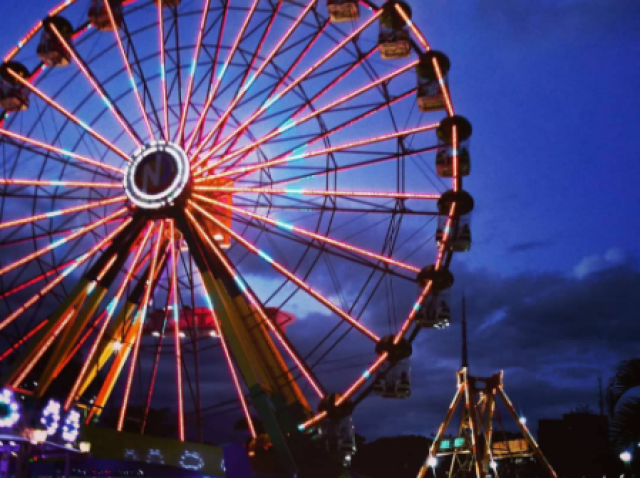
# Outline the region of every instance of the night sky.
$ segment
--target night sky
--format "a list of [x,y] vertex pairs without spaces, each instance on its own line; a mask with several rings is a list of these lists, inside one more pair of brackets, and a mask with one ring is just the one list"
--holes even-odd
[[[474,243],[470,254],[455,256],[454,323],[446,332],[423,334],[415,341],[413,361],[414,390],[410,401],[369,400],[356,412],[358,431],[368,437],[412,433],[430,435],[442,419],[455,390],[455,375],[460,359],[459,301],[463,291],[467,299],[472,374],[485,375],[504,369],[506,391],[532,425],[539,417],[557,417],[584,402],[597,411],[599,374],[607,382],[617,361],[638,355],[640,281],[638,227],[640,195],[634,182],[640,175],[640,67],[640,5],[636,0],[472,1],[411,0],[415,19],[435,47],[447,53],[452,63],[450,83],[457,111],[473,121],[472,153],[473,171],[465,186],[477,199],[473,220]],[[1,8],[0,51],[4,52],[57,2],[50,0],[4,0]]]

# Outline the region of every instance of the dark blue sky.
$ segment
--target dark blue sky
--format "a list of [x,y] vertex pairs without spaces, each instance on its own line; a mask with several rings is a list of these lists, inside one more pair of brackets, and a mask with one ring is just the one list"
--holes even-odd
[[[454,269],[458,277],[457,295],[464,290],[468,298],[473,371],[483,375],[504,368],[507,391],[524,413],[533,418],[557,415],[584,401],[596,409],[598,373],[607,381],[616,362],[638,353],[637,341],[640,331],[637,302],[640,280],[638,269],[640,194],[633,181],[640,177],[640,67],[640,4],[634,0],[569,0],[532,2],[524,0],[473,0],[466,2],[412,0],[414,17],[435,48],[446,52],[452,61],[450,81],[457,111],[473,121],[472,174],[465,186],[475,197],[477,206],[473,221],[474,245],[470,254],[456,256]],[[440,337],[428,336],[417,340],[414,366],[416,389],[410,403],[383,403],[371,400],[359,412],[365,435],[431,432],[443,416],[454,391],[454,372],[458,364],[458,327],[456,323]],[[4,52],[57,2],[46,0],[7,0],[3,1],[0,51]],[[390,412],[376,422],[369,417],[383,407]]]

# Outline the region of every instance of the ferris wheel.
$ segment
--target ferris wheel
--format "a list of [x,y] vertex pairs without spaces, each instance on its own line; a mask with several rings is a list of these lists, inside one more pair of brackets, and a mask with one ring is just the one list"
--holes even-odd
[[[445,291],[454,283],[449,267],[454,253],[470,250],[472,198],[463,188],[463,178],[470,173],[470,123],[455,112],[448,86],[449,58],[433,48],[412,20],[410,5],[394,0],[382,4],[353,0],[66,0],[32,28],[4,58],[0,71],[0,298],[0,332],[5,340],[3,385],[28,396],[42,397],[74,359],[82,362],[61,404],[84,408],[87,422],[115,409],[117,430],[126,429],[135,410],[139,431],[145,432],[150,407],[172,400],[180,440],[201,438],[203,415],[217,402],[206,386],[218,379],[216,364],[228,365],[227,379],[246,417],[254,451],[273,446],[289,468],[299,467],[300,437],[319,436],[326,452],[348,462],[354,449],[351,413],[365,397],[404,398],[410,396],[410,345],[421,328],[445,328],[450,320]],[[259,416],[265,435],[254,424]]]

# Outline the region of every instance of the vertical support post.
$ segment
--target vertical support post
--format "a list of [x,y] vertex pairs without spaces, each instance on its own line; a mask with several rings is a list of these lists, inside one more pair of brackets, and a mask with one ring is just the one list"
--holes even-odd
[[476,478],[485,478],[486,474],[483,457],[478,452],[479,437],[478,432],[479,428],[477,413],[474,402],[475,396],[475,388],[469,379],[468,370],[469,369],[463,368],[462,373],[467,386],[465,388],[465,396],[466,408],[469,415],[469,421],[471,426],[472,446],[472,450],[475,460]]

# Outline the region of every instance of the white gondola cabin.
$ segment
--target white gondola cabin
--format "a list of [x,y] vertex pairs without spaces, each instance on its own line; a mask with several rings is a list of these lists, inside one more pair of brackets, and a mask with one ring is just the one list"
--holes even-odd
[[73,34],[74,30],[70,22],[61,16],[47,17],[43,22],[43,27],[39,43],[37,49],[37,56],[49,67],[67,66],[70,62],[70,55],[58,38],[55,32],[59,33],[65,41],[69,41]]
[[16,112],[26,110],[29,106],[29,90],[20,83],[10,72],[13,72],[25,80],[30,77],[29,70],[23,65],[16,62],[8,62],[0,66],[0,108],[8,112]]
[[359,7],[358,0],[327,0],[327,8],[332,22],[342,22],[357,21],[359,18]]
[[456,115],[452,117],[448,117],[442,120],[437,129],[438,145],[438,149],[436,155],[436,168],[437,174],[441,177],[452,177],[456,175],[461,178],[470,174],[470,167],[469,139],[472,133],[472,127],[468,120],[461,116]]
[[450,68],[450,63],[448,57],[442,53],[432,50],[421,55],[419,63],[416,68],[417,78],[417,101],[420,111],[427,112],[441,110],[446,108],[446,104],[445,95],[440,80],[442,77],[442,83],[446,88],[448,85],[448,72]]
[[437,296],[434,296],[431,300],[425,301],[417,317],[417,325],[422,328],[434,328],[440,330],[442,330],[450,326],[451,312],[446,296],[441,293]]
[[445,234],[449,223],[449,216],[439,216],[438,221],[438,226],[436,232],[436,241],[439,248],[447,235],[447,250],[458,252],[466,252],[470,250],[472,240],[470,226],[470,215],[465,216],[457,217],[452,219],[448,231],[448,235]]
[[108,1],[115,24],[118,29],[123,25],[123,10],[121,0],[95,0],[91,0],[91,4],[88,13],[88,20],[94,27],[100,31],[108,31],[113,30],[113,26],[109,14],[106,3]]
[[392,0],[384,4],[379,24],[380,26],[378,43],[382,58],[388,60],[408,57],[411,51],[410,34],[407,28],[407,23],[397,10],[396,4],[411,18],[411,8],[405,3],[400,1]]
[[399,399],[408,398],[411,394],[411,372],[409,360],[405,359],[392,366],[387,362],[381,367],[376,377],[373,390],[375,394],[384,398],[394,398]]

